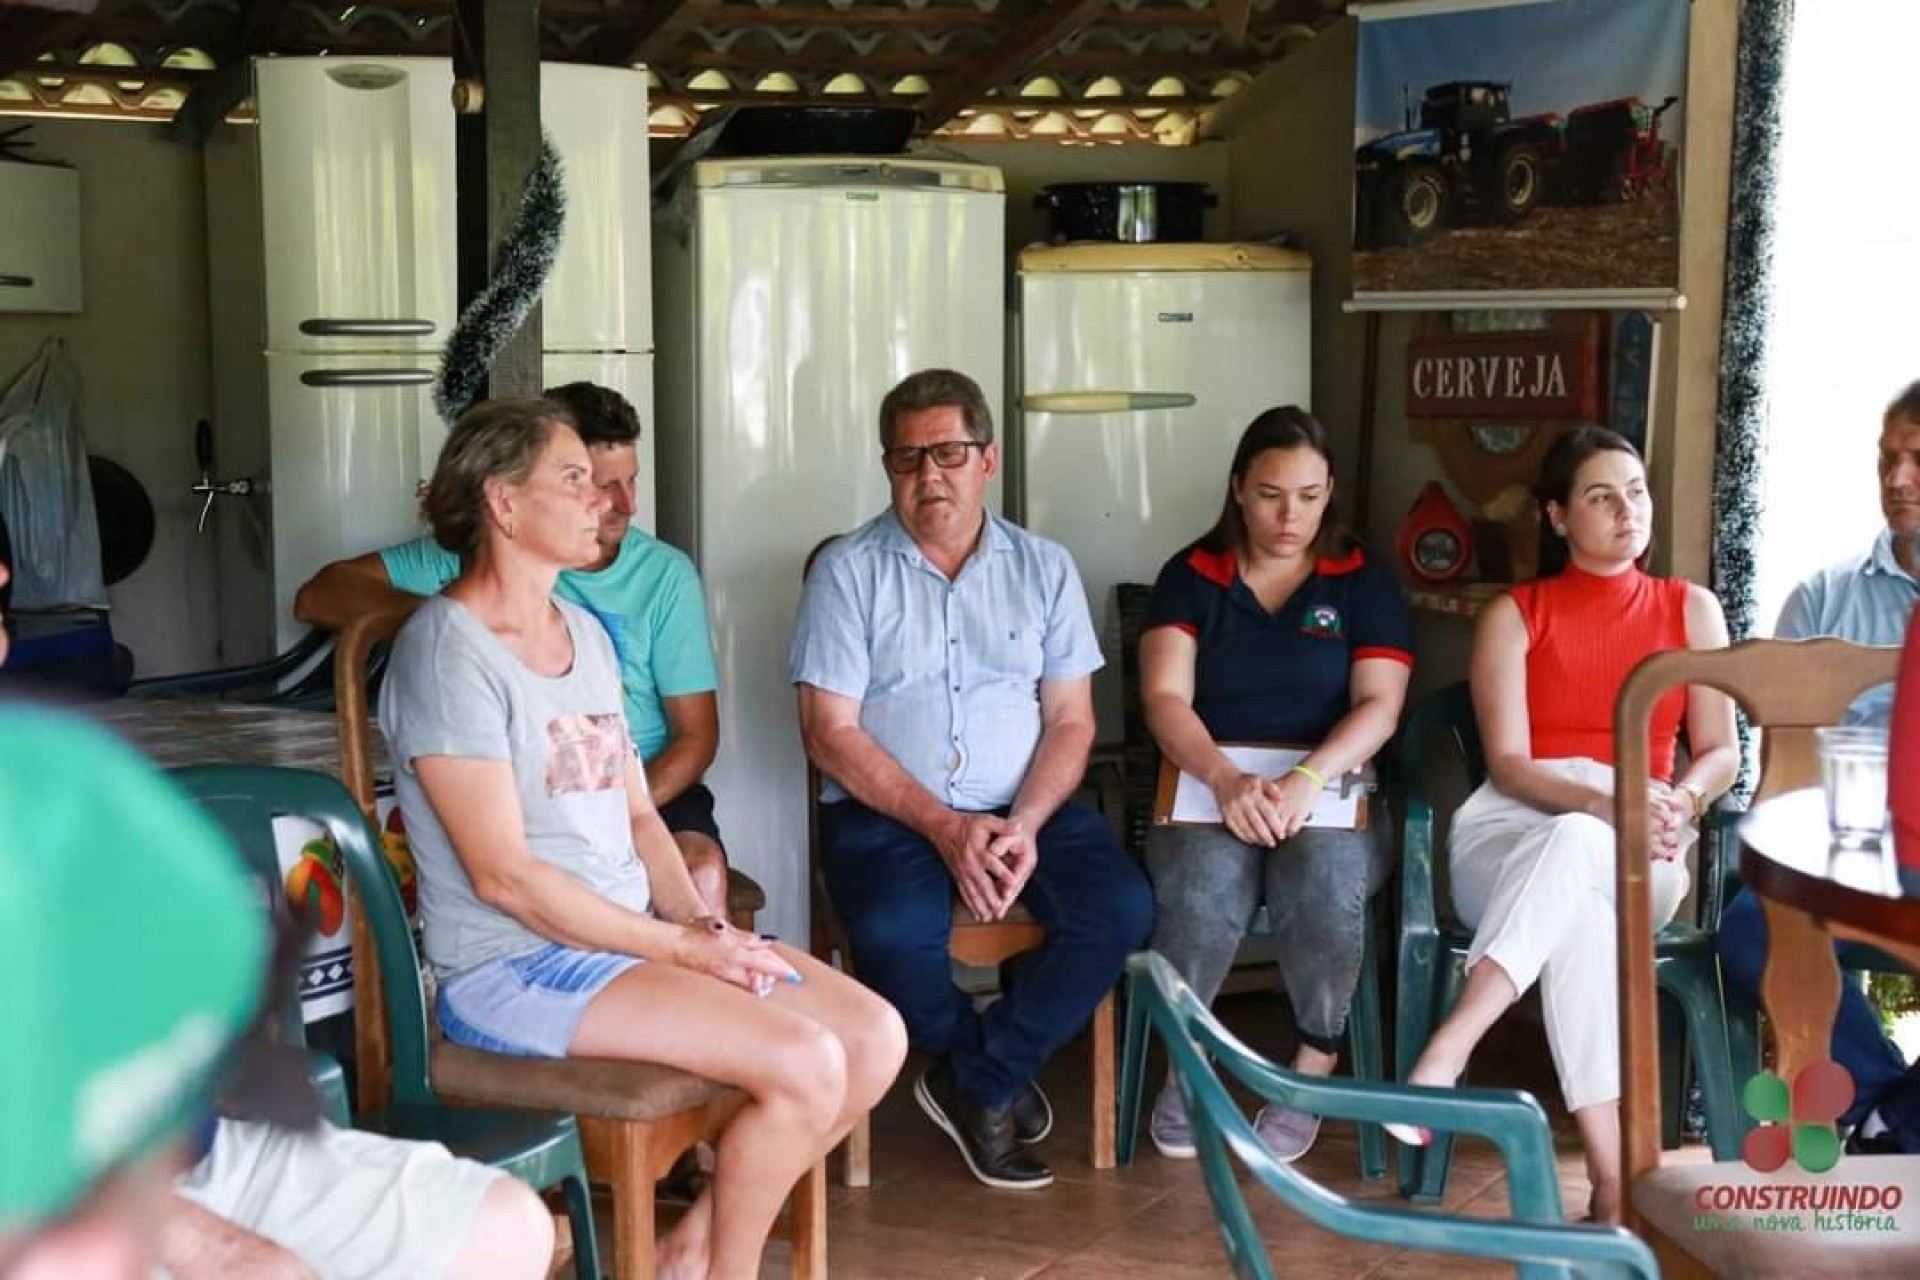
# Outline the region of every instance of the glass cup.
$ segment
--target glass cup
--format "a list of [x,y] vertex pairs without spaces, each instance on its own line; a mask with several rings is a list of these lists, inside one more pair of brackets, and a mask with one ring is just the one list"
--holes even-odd
[[[1856,886],[1885,892],[1892,873],[1891,863],[1892,844],[1885,837],[1887,825],[1888,736],[1886,729],[1862,726],[1834,726],[1815,729],[1837,878],[1873,882]],[[1838,876],[1837,860],[1861,864],[1848,876]]]

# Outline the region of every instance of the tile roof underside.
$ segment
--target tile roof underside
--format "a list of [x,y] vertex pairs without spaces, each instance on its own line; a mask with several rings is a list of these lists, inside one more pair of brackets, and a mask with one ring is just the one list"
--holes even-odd
[[[1238,0],[1247,9],[1244,35],[1229,35],[1221,6],[1209,0],[1112,0],[1105,4],[1050,4],[1043,0],[737,0],[544,0],[539,19],[543,58],[645,67],[650,77],[650,131],[657,137],[683,136],[712,107],[746,102],[934,107],[944,118],[933,135],[949,138],[1182,144],[1194,140],[1201,115],[1340,15],[1339,0]],[[456,35],[452,0],[348,4],[301,0],[100,0],[100,10],[86,17],[14,10],[0,21],[0,113],[165,120],[212,81],[225,81],[237,115],[251,113],[232,85],[232,68],[260,53],[445,57]]]

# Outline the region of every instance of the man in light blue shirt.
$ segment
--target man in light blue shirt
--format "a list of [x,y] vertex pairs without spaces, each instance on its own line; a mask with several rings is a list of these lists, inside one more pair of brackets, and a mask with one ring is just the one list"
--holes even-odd
[[[1782,640],[1831,636],[1865,645],[1900,646],[1920,592],[1916,540],[1920,535],[1920,382],[1915,382],[1888,406],[1878,444],[1882,510],[1886,522],[1869,553],[1824,569],[1796,587],[1783,609],[1775,632]],[[1852,1076],[1856,1097],[1841,1123],[1852,1128],[1849,1150],[1920,1154],[1920,1069],[1911,1068],[1883,1030],[1879,1019],[1858,983],[1844,982],[1832,1040],[1831,1056]],[[1755,1007],[1767,949],[1766,920],[1752,892],[1743,888],[1723,911],[1715,943],[1735,998]],[[1872,689],[1849,707],[1848,722],[1886,726],[1891,713],[1893,685]]]
[[[714,797],[701,780],[718,747],[717,677],[702,589],[692,562],[685,554],[632,526],[640,423],[633,405],[615,391],[581,381],[547,390],[546,396],[567,408],[590,452],[594,483],[611,499],[598,531],[602,556],[594,566],[561,572],[554,593],[591,611],[611,635],[618,661],[629,733],[643,763],[654,804],[681,849],[703,903],[714,915],[727,915],[727,865],[714,814]],[[338,629],[351,617],[403,595],[435,595],[459,574],[459,559],[427,536],[386,549],[326,566],[295,595],[294,612],[303,622]]]
[[[1051,1129],[1051,1110],[1034,1082],[1043,1063],[1084,1024],[1151,927],[1151,891],[1100,815],[1069,800],[1085,769],[1094,731],[1089,676],[1102,664],[1081,581],[1066,550],[986,512],[984,493],[999,464],[990,411],[976,382],[950,370],[912,374],[889,393],[880,409],[881,458],[893,492],[890,509],[823,550],[809,575],[790,658],[807,753],[826,779],[820,808],[821,862],[832,903],[849,936],[855,973],[899,1008],[916,1047],[935,1056],[914,1090],[920,1106],[955,1142],[973,1175],[988,1186],[1028,1190],[1052,1183],[1052,1172],[1028,1148]],[[1017,900],[1041,923],[1047,938],[1016,986],[981,1015],[952,980],[948,952],[956,892],[979,921],[1000,920]]]
[[[1920,507],[1909,516],[1903,509],[1888,509],[1888,526],[1880,531],[1866,557],[1853,557],[1820,571],[1796,586],[1783,607],[1774,632],[1779,639],[1796,640],[1832,636],[1867,645],[1897,647],[1903,643],[1909,617],[1920,596],[1920,582],[1915,576],[1914,530],[1899,530],[1898,523],[1920,524]],[[1887,726],[1891,711],[1893,684],[1884,685],[1863,694],[1848,710],[1847,723]],[[1883,489],[1883,509],[1890,502]]]

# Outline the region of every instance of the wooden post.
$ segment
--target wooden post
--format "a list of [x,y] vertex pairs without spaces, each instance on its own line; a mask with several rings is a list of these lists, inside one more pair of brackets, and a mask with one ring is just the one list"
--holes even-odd
[[[456,188],[459,300],[463,310],[490,279],[494,257],[518,210],[527,178],[537,160],[541,138],[539,107],[540,55],[537,0],[457,0],[454,48],[455,98],[461,105],[456,120]],[[537,396],[543,387],[541,310],[537,302],[518,331],[500,349],[488,374],[487,396]]]

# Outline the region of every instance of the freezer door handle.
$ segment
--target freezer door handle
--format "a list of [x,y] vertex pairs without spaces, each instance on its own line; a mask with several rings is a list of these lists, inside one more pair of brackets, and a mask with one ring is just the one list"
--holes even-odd
[[316,369],[303,372],[300,376],[301,383],[307,386],[324,388],[345,387],[391,387],[425,385],[433,382],[437,376],[430,370],[404,368]]
[[435,331],[434,322],[424,319],[400,318],[341,318],[317,317],[303,320],[298,328],[305,335],[322,337],[353,337],[358,336],[377,337],[429,335]]
[[17,274],[0,274],[0,287],[27,288],[32,288],[35,283],[34,277]]
[[1063,414],[1102,414],[1167,410],[1193,407],[1198,401],[1192,393],[1116,391],[1073,391],[1023,395],[1018,404],[1023,411]]

